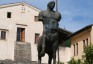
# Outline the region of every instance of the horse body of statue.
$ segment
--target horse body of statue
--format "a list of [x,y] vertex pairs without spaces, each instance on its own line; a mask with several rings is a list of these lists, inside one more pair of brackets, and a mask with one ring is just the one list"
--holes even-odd
[[42,58],[45,54],[46,52],[48,54],[49,58],[48,64],[51,64],[52,57],[53,59],[53,64],[56,64],[56,51],[58,47],[58,24],[59,26],[58,22],[59,22],[61,18],[61,14],[59,12],[53,11],[55,4],[55,3],[56,2],[52,1],[50,2],[49,2],[47,6],[47,10],[46,11],[42,11],[39,13],[38,20],[41,21],[42,21],[43,25],[43,34],[39,39],[37,48],[38,52],[38,63],[41,64],[41,56]]

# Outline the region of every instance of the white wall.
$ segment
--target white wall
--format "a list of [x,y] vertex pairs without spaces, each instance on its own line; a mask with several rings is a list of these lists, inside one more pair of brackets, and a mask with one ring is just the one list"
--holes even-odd
[[[66,64],[67,64],[67,63],[70,59],[71,55],[70,57],[70,48],[68,47],[59,47],[59,58],[60,62],[64,62]],[[57,56],[56,60],[58,61],[58,50],[56,54]]]
[[[14,60],[14,44],[16,40],[17,28],[18,27],[25,28],[25,42],[27,42],[31,43],[31,58],[32,56],[31,60],[33,61],[37,61],[38,60],[37,49],[37,43],[36,45],[34,40],[35,36],[35,33],[40,33],[38,34],[42,35],[43,27],[42,23],[40,22],[35,22],[34,20],[34,16],[38,16],[39,11],[33,10],[35,9],[29,8],[30,7],[24,5],[25,10],[23,12],[22,7],[22,5],[17,5],[19,6],[15,6],[3,8],[0,9],[0,29],[3,28],[1,29],[6,29],[8,30],[7,35],[7,39],[5,40],[0,40],[0,60],[9,59]],[[60,48],[60,60],[61,62],[65,62],[69,60],[70,58],[70,48],[62,48],[64,47]],[[45,63],[49,62],[48,61],[48,56],[46,53],[45,57],[42,58],[42,62]],[[7,12],[11,12],[12,14],[11,18],[7,18]],[[19,24],[27,25],[28,26],[16,25]]]
[[[33,10],[35,9],[29,8],[29,7],[24,5],[25,9],[23,14],[22,7],[22,5],[17,5],[19,6],[15,6],[3,8],[0,9],[0,29],[7,29],[8,31],[7,39],[5,40],[0,40],[0,58],[1,60],[8,59],[14,60],[14,44],[16,40],[17,28],[18,27],[25,28],[25,42],[27,42],[31,43],[31,57],[32,61],[37,61],[37,49],[35,44],[34,43],[35,33],[40,33],[38,34],[42,35],[43,26],[41,22],[35,22],[34,20],[34,16],[38,16],[39,11]],[[11,12],[12,13],[11,18],[7,18],[7,12]],[[16,25],[19,24],[27,25],[28,26]]]

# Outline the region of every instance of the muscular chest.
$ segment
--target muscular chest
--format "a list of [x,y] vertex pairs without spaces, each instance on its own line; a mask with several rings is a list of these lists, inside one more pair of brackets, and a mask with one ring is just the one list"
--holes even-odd
[[43,16],[44,19],[49,19],[52,20],[50,19],[57,20],[58,19],[58,15],[54,12],[45,12]]

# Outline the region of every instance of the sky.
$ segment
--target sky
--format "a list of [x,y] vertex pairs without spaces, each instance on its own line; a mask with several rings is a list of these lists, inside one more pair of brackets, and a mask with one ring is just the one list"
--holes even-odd
[[[93,0],[58,0],[58,12],[60,12],[62,16],[62,18],[59,23],[59,27],[60,27],[67,30],[73,32],[77,32],[75,31],[79,30],[84,27],[88,25],[93,24]],[[24,1],[25,2],[42,10],[46,10],[47,8],[47,3],[51,1],[57,1],[55,0],[0,0],[0,5],[5,4],[13,3],[20,2]]]

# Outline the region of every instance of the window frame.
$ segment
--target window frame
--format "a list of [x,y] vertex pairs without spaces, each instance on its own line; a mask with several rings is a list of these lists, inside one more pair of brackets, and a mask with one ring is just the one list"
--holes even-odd
[[[40,34],[39,33],[35,33],[35,43],[37,43],[40,36]],[[37,39],[37,37],[38,37],[38,38]]]
[[86,40],[86,47],[88,47],[88,37]]
[[[25,28],[23,28],[17,27],[17,34],[16,41],[19,42],[25,42]],[[18,32],[18,30],[19,30],[19,31]],[[22,34],[22,32],[23,32],[23,33]]]
[[[0,39],[2,40],[6,40],[6,31],[1,31],[1,38]],[[5,33],[5,34],[4,35],[4,33]]]
[[73,44],[73,56],[75,56],[75,44]]
[[85,40],[83,40],[83,53],[85,53],[85,49],[86,43],[85,45]]
[[37,22],[38,22],[38,16],[34,16],[34,21]]
[[76,43],[76,55],[78,55],[78,43]]
[[7,18],[11,18],[12,13],[11,12],[7,12]]

